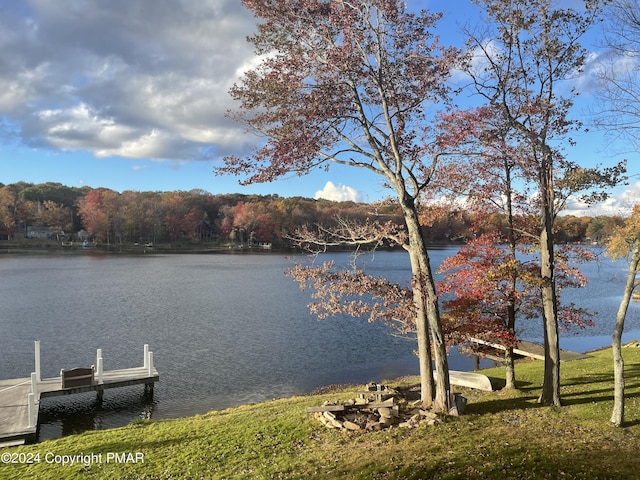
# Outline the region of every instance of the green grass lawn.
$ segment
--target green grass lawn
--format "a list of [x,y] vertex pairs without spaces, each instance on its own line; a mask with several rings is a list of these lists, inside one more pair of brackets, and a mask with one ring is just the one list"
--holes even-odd
[[[517,374],[521,387],[519,391],[486,393],[463,391],[469,402],[463,416],[448,418],[440,425],[364,433],[350,433],[326,429],[305,413],[305,407],[319,405],[326,400],[345,400],[354,397],[355,388],[327,394],[292,397],[181,419],[157,421],[137,421],[124,428],[84,433],[31,445],[0,450],[35,460],[32,464],[0,464],[0,479],[94,478],[99,479],[261,479],[284,478],[324,479],[338,478],[370,479],[640,479],[640,348],[624,348],[627,382],[626,424],[622,429],[609,426],[613,394],[611,350],[595,352],[591,358],[562,363],[563,407],[540,407],[536,401],[541,389],[543,365],[540,361],[518,363]],[[86,455],[88,464],[61,465],[62,456]],[[505,382],[502,368],[484,371],[498,387]],[[131,455],[118,458],[128,463],[117,463],[114,453]]]

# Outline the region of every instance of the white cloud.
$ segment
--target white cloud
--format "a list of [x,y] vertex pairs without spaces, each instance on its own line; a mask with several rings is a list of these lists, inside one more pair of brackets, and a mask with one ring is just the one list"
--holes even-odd
[[343,201],[361,202],[362,195],[360,191],[351,187],[341,184],[336,185],[332,182],[328,181],[322,190],[317,191],[315,194],[315,199],[325,199],[338,202]]
[[213,146],[220,154],[236,150],[247,142],[243,128],[223,115],[233,104],[228,92],[243,66],[251,65],[254,58],[253,48],[245,39],[255,30],[255,17],[236,0],[137,0],[133,2],[71,2],[64,8],[52,0],[33,0],[26,6],[10,2],[2,8],[0,19],[0,83],[6,87],[0,94],[0,116],[19,131],[22,144],[61,150],[86,150],[98,156],[110,155],[134,158],[189,160],[208,157]]
[[634,205],[640,204],[640,181],[630,186],[620,193],[613,195],[605,201],[590,206],[583,202],[577,199],[570,200],[567,204],[567,208],[560,214],[564,215],[585,216],[597,216],[601,215],[612,216],[630,216]]

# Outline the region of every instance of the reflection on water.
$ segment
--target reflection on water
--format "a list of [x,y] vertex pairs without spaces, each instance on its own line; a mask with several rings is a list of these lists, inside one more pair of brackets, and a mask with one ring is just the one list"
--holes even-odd
[[[309,292],[303,291],[283,272],[292,265],[292,260],[275,254],[258,255],[88,256],[84,255],[5,257],[0,259],[0,294],[3,300],[0,322],[0,378],[28,377],[33,369],[33,340],[41,340],[42,377],[57,377],[60,369],[95,364],[96,349],[102,348],[105,371],[142,365],[144,343],[149,344],[160,376],[153,398],[145,397],[143,386],[106,390],[102,404],[96,402],[95,393],[44,399],[40,411],[40,439],[49,438],[85,430],[123,426],[138,418],[172,418],[307,392],[326,384],[363,383],[419,373],[414,341],[390,335],[387,326],[343,317],[318,321],[308,313]],[[586,266],[591,283],[585,290],[565,293],[565,299],[599,312],[594,329],[563,335],[560,346],[579,352],[610,345],[610,334],[626,273],[626,264],[609,262]],[[359,259],[369,272],[406,285],[410,282],[409,261],[403,252],[381,252]],[[473,360],[451,351],[450,362],[451,369],[472,370]],[[523,322],[521,333],[527,339],[540,340],[540,322]],[[640,331],[637,303],[631,306],[626,331]],[[434,271],[443,258],[455,252],[451,248],[431,252]],[[332,254],[327,257],[343,264],[350,260],[348,254]]]
[[106,390],[102,401],[98,400],[95,392],[91,392],[69,396],[46,398],[41,400],[39,419],[40,423],[38,435],[39,439],[54,438],[78,433],[89,430],[98,430],[110,427],[110,418],[115,414],[130,417],[138,413],[138,419],[151,419],[156,403],[151,395],[137,387],[126,387],[121,389]]

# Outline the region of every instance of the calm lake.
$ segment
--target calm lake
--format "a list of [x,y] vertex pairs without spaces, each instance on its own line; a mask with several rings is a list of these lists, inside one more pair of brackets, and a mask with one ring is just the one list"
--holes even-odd
[[[58,377],[60,369],[95,364],[96,349],[102,348],[105,370],[142,366],[144,343],[149,344],[160,378],[152,398],[144,397],[142,385],[105,391],[103,404],[96,403],[95,393],[44,399],[40,408],[40,440],[87,430],[123,426],[138,418],[175,418],[278,397],[304,393],[324,385],[339,383],[364,383],[418,373],[413,341],[395,336],[382,324],[370,324],[347,317],[319,321],[308,313],[309,292],[299,290],[296,283],[283,273],[297,261],[307,261],[307,256],[291,257],[275,254],[242,254],[117,256],[86,253],[0,257],[0,378],[28,377],[34,369],[34,340],[41,340],[42,377]],[[597,312],[595,328],[562,334],[561,347],[580,352],[608,345],[626,274],[626,262],[603,261],[583,266],[591,282],[585,289],[565,293],[565,299]],[[402,252],[381,252],[362,258],[368,272],[405,284],[410,280],[408,257]],[[640,336],[639,304],[632,305],[628,316],[625,340]],[[451,369],[473,369],[473,360],[453,352],[450,359]],[[531,322],[523,327],[524,337],[539,341],[542,336],[540,322]],[[434,270],[444,257],[456,253],[453,247],[431,251]],[[342,265],[351,259],[348,253],[322,255],[317,261],[333,259]]]

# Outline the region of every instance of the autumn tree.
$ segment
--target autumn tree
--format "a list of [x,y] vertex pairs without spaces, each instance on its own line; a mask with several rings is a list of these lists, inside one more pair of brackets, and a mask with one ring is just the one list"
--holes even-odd
[[[519,244],[520,253],[516,256],[507,243],[503,245],[499,234],[485,233],[462,247],[457,254],[447,258],[442,263],[439,271],[445,274],[438,286],[444,297],[443,304],[445,323],[449,336],[455,344],[470,345],[473,350],[477,343],[497,344],[505,348],[504,362],[506,369],[506,388],[516,388],[513,350],[519,339],[516,321],[536,319],[542,314],[540,265],[536,256],[528,254]],[[579,288],[586,285],[586,278],[574,264],[594,260],[591,251],[566,247],[556,251],[556,264],[558,316],[562,328],[581,328],[592,325],[591,313],[572,304],[561,304],[561,292],[567,288]]]
[[[435,397],[435,409],[448,412],[450,392],[446,351],[435,286],[418,214],[422,194],[428,187],[438,159],[427,150],[432,136],[430,115],[434,105],[446,101],[448,93],[447,80],[453,67],[460,63],[460,51],[439,47],[433,32],[440,15],[426,12],[409,13],[403,1],[366,0],[354,3],[341,0],[298,0],[283,2],[272,0],[243,0],[243,4],[262,20],[251,40],[261,63],[249,70],[231,90],[232,97],[240,102],[240,108],[230,115],[267,139],[249,158],[227,157],[219,172],[246,175],[245,183],[270,181],[293,172],[303,174],[315,168],[335,164],[363,169],[380,176],[393,191],[402,211],[408,236],[404,246],[408,251],[414,280],[413,297],[418,344],[423,402],[430,403]],[[434,396],[431,372],[431,345],[434,353],[437,387]]]
[[[600,88],[596,91],[599,102],[595,109],[597,116],[596,123],[615,139],[621,138],[629,141],[636,151],[640,143],[640,2],[636,0],[614,0],[609,7],[608,14],[609,20],[605,26],[605,43],[609,50],[609,54],[596,74],[599,81]],[[623,295],[616,318],[616,322],[612,338],[614,381],[614,405],[610,422],[617,427],[624,423],[625,397],[624,361],[621,350],[621,344],[627,310],[633,291],[638,285],[636,277],[640,262],[640,208],[635,206],[631,217],[624,226],[618,226],[608,240],[607,247],[610,255],[614,258],[630,256],[627,278]]]
[[104,241],[110,244],[114,237],[114,231],[121,232],[124,225],[121,221],[119,206],[119,196],[118,192],[104,188],[99,188],[93,190],[78,201],[79,207],[79,214],[86,229],[90,236],[94,237],[99,241]]
[[16,219],[14,213],[16,199],[14,193],[11,188],[7,186],[3,186],[0,190],[0,234],[5,235],[9,238],[14,235],[16,224]]
[[625,287],[616,317],[616,321],[612,338],[613,365],[614,375],[614,404],[610,422],[614,425],[619,427],[624,423],[625,400],[624,394],[625,390],[624,361],[621,348],[622,338],[627,310],[634,291],[640,284],[636,277],[640,267],[640,205],[636,205],[631,216],[624,225],[617,228],[607,243],[607,254],[614,259],[623,258],[628,258],[629,262]]
[[526,153],[527,163],[522,166],[527,179],[535,184],[539,209],[538,241],[540,252],[545,350],[545,363],[543,387],[540,402],[545,405],[560,405],[560,365],[554,243],[554,226],[559,207],[566,200],[556,196],[560,182],[567,181],[582,182],[585,189],[596,185],[599,180],[609,181],[605,175],[588,175],[584,178],[571,178],[573,172],[581,172],[578,164],[569,160],[559,146],[563,141],[571,143],[570,133],[580,127],[580,123],[570,118],[569,113],[575,93],[569,82],[584,68],[586,51],[580,44],[581,39],[600,14],[600,2],[596,0],[585,0],[583,10],[556,8],[553,0],[473,0],[477,4],[484,7],[488,20],[486,29],[475,31],[466,27],[465,32],[475,53],[474,59],[465,70],[472,82],[472,90],[488,104],[499,110]]
[[[608,21],[605,26],[605,45],[610,49],[596,74],[600,88],[596,91],[599,102],[594,109],[597,116],[596,123],[615,139],[627,139],[636,150],[640,143],[640,2],[636,0],[614,0],[608,8]],[[621,350],[621,344],[627,310],[633,291],[638,285],[636,277],[640,262],[640,207],[636,206],[631,217],[624,226],[618,226],[609,237],[607,248],[610,255],[614,258],[630,256],[627,278],[623,295],[617,314],[612,343],[614,375],[614,405],[610,422],[616,426],[621,426],[624,420],[625,398],[624,362]]]
[[58,232],[67,231],[67,232],[71,229],[73,224],[72,217],[72,213],[69,207],[65,207],[51,200],[46,200],[39,205],[38,212],[39,221],[43,226],[47,226]]
[[[442,292],[454,297],[443,302],[452,336],[458,342],[465,343],[477,339],[499,344],[504,348],[504,360],[506,367],[506,388],[516,388],[513,350],[516,340],[516,315],[531,318],[540,313],[537,299],[532,297],[540,292],[541,281],[539,264],[530,259],[525,262],[520,259],[523,253],[529,253],[539,234],[539,224],[531,222],[536,206],[531,200],[536,185],[527,174],[529,163],[529,150],[500,108],[492,105],[444,114],[440,121],[443,133],[439,139],[447,144],[457,144],[461,153],[455,155],[441,167],[439,186],[443,195],[447,195],[455,205],[463,198],[467,207],[476,214],[472,229],[478,234],[455,255],[445,260],[439,270],[447,275],[440,284]],[[600,181],[601,171],[576,166],[560,181],[556,183],[554,213],[561,210],[569,197],[587,187],[587,195],[594,181]],[[560,275],[563,287],[581,285],[584,278],[579,271],[572,269],[564,262]],[[563,317],[575,324],[584,324],[586,313],[570,307],[563,307]],[[571,257],[583,261],[590,257],[588,251],[564,248],[561,253],[561,260]],[[500,214],[502,219],[496,229],[488,230],[486,216]]]
[[187,192],[179,192],[167,192],[162,197],[161,206],[164,216],[165,225],[170,239],[175,240],[183,234],[190,236],[195,235],[197,226],[203,217],[203,211],[191,205],[192,196]]
[[604,33],[604,47],[608,49],[595,74],[599,88],[595,91],[598,102],[592,109],[596,116],[596,124],[605,130],[613,140],[623,139],[629,141],[636,151],[640,145],[640,0],[613,0],[608,7]]

